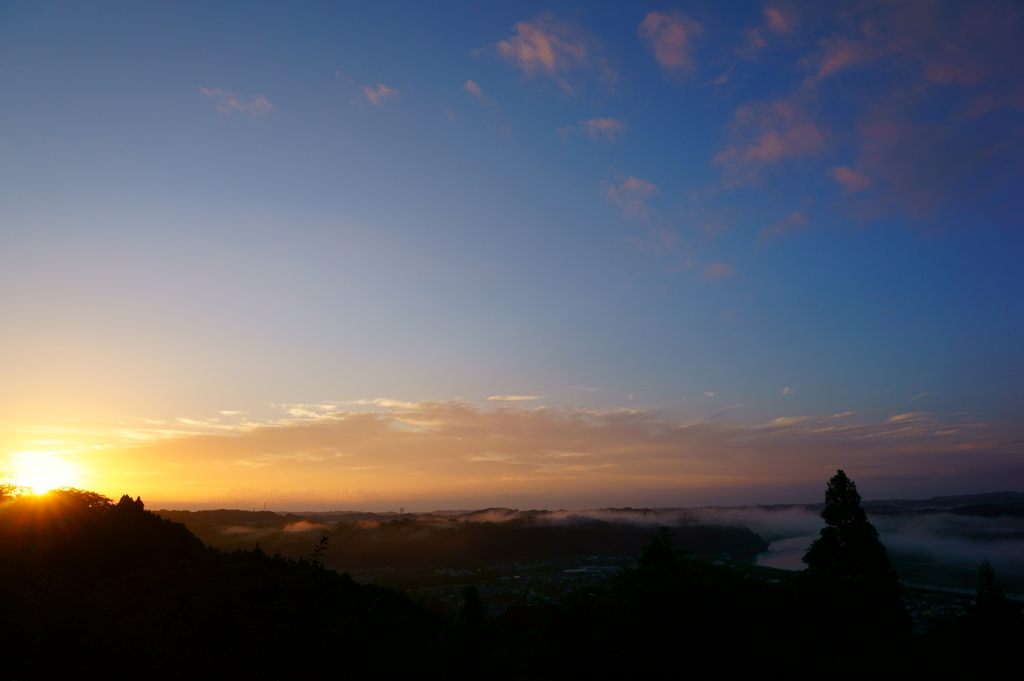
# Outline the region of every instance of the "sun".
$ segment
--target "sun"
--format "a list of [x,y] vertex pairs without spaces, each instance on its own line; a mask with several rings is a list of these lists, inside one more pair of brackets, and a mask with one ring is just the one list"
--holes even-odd
[[34,494],[43,494],[54,489],[67,486],[75,486],[78,479],[78,469],[74,464],[57,455],[46,452],[22,452],[14,455],[15,465],[15,472],[12,481],[16,485],[31,489]]

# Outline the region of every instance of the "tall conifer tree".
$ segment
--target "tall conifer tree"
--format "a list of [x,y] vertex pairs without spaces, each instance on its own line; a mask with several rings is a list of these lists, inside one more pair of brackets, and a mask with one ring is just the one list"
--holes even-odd
[[810,568],[827,571],[840,576],[861,578],[878,583],[896,584],[896,578],[885,547],[881,542],[876,528],[871,524],[860,505],[861,499],[854,482],[847,477],[843,470],[838,470],[836,475],[829,480],[825,497],[826,505],[821,515],[827,526],[821,530],[820,537],[811,545],[803,560]]

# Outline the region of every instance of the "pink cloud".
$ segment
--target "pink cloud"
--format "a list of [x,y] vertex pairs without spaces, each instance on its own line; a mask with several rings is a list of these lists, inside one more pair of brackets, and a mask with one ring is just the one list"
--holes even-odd
[[653,183],[630,176],[624,179],[620,184],[607,186],[605,190],[607,199],[621,206],[625,216],[634,218],[646,217],[654,212],[647,204],[647,200],[659,192],[659,188]]
[[394,98],[399,97],[399,90],[391,88],[379,83],[376,88],[369,86],[364,87],[363,91],[368,101],[377,106],[383,108],[385,99]]
[[862,191],[870,187],[871,183],[870,179],[858,171],[848,166],[839,166],[831,168],[829,173],[842,188],[843,194],[850,194]]
[[868,61],[875,55],[872,49],[865,41],[854,40],[844,37],[835,37],[821,41],[822,53],[816,58],[819,64],[817,75],[819,79],[837,72],[842,69]]
[[742,105],[736,111],[730,130],[736,141],[716,156],[715,163],[737,174],[750,176],[755,173],[758,166],[777,162],[783,159],[819,155],[826,147],[825,136],[818,123],[806,110],[798,98],[794,98],[767,103],[754,102]]
[[602,118],[590,119],[581,124],[593,140],[596,139],[599,135],[603,135],[607,140],[614,141],[617,135],[625,129],[625,124],[614,118],[604,117]]
[[785,218],[761,230],[756,240],[755,245],[762,246],[769,242],[779,238],[807,228],[809,220],[805,211],[798,211],[791,214]]
[[[849,142],[857,162],[824,169],[842,188],[857,215],[868,218],[895,211],[919,218],[955,203],[974,216],[978,207],[997,212],[1004,223],[1024,207],[1024,202],[985,206],[985,194],[1007,191],[1020,180],[1019,162],[1014,161],[1020,114],[1024,108],[1024,8],[1019,3],[985,0],[969,3],[908,0],[904,2],[858,3],[830,7],[816,14],[816,41],[798,62],[807,72],[788,94],[771,101],[752,102],[739,107],[727,131],[730,137],[714,162],[727,173],[727,186],[761,179],[763,170],[786,160],[812,161],[831,150],[833,140]],[[764,9],[764,23],[750,34],[745,56],[750,56],[769,43],[772,35],[794,34],[798,27],[796,15],[773,6]]]
[[515,25],[516,34],[508,39],[498,42],[495,47],[498,55],[523,71],[525,78],[544,77],[555,82],[563,91],[572,96],[576,96],[576,90],[566,78],[570,72],[597,69],[606,86],[614,86],[620,76],[599,53],[598,40],[577,26],[559,21],[549,14],[528,22],[520,22]]
[[571,133],[575,131],[588,135],[593,140],[597,140],[600,136],[609,141],[614,141],[617,137],[626,127],[625,123],[614,118],[606,117],[581,121],[575,126],[566,126],[558,130],[558,133],[563,140],[568,140]]
[[734,275],[736,272],[736,268],[727,264],[716,262],[712,262],[705,268],[704,279],[706,281],[713,281]]
[[788,14],[777,8],[768,7],[763,10],[766,24],[771,30],[781,33],[791,33],[793,30],[794,19],[792,15]]
[[225,91],[215,88],[209,89],[199,86],[199,92],[213,101],[217,112],[226,114],[235,111],[253,116],[257,116],[275,110],[263,94],[257,95],[248,100],[230,91]]
[[477,83],[471,80],[467,80],[463,88],[463,89],[479,99],[483,97],[481,88]]
[[676,10],[667,13],[656,11],[649,13],[640,25],[637,35],[652,47],[656,61],[669,72],[692,71],[694,66],[691,54],[693,40],[702,34],[704,26]]
[[737,51],[740,56],[748,58],[754,58],[759,50],[768,47],[768,39],[765,35],[776,34],[789,34],[795,32],[796,16],[790,11],[784,11],[778,8],[768,7],[763,10],[764,23],[759,27],[747,30],[746,45]]

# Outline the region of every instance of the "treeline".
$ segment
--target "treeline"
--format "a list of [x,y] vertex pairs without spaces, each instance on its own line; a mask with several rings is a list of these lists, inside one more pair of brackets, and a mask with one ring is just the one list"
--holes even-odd
[[[609,522],[587,518],[552,521],[540,518],[525,517],[501,522],[482,522],[434,523],[411,520],[396,520],[369,527],[357,524],[337,524],[330,536],[330,545],[325,555],[326,564],[353,569],[387,566],[398,568],[469,565],[493,561],[528,561],[588,554],[637,554],[644,548],[652,528],[625,522]],[[767,549],[767,544],[748,528],[692,525],[675,528],[678,540],[690,550],[701,555],[712,555],[724,552],[745,558]]]
[[[405,568],[472,566],[495,561],[529,561],[589,554],[637,555],[644,547],[653,528],[626,516],[607,520],[583,516],[553,517],[548,512],[500,513],[487,511],[446,518],[425,514],[394,518],[377,515],[378,521],[342,521],[322,526],[317,516],[279,515],[272,513],[222,510],[193,512],[160,510],[159,515],[187,525],[202,541],[222,549],[251,548],[257,540],[266,550],[297,559],[307,553],[311,534],[328,531],[331,539],[324,558],[324,564],[344,571],[384,567]],[[768,544],[747,527],[687,524],[673,526],[679,545],[700,556],[726,554],[737,560],[747,559],[767,549]],[[677,513],[670,520],[680,522]]]
[[[392,590],[356,582],[308,560],[293,561],[256,551],[226,553],[207,548],[183,526],[145,511],[141,501],[124,497],[116,504],[94,493],[60,489],[41,497],[21,497],[0,507],[0,640],[5,649],[0,675],[17,680],[37,675],[122,670],[150,677],[240,676],[274,679],[312,672],[346,678],[415,677],[443,628],[442,617]],[[394,655],[399,640],[404,654]]]
[[1010,678],[1020,672],[1024,632],[1019,606],[1006,599],[990,566],[982,566],[977,602],[966,616],[938,621],[924,634],[913,633],[884,547],[863,512],[855,486],[841,472],[829,482],[823,516],[827,525],[807,555],[808,569],[774,583],[753,578],[750,573],[702,560],[680,549],[670,529],[655,533],[637,559],[638,566],[594,587],[579,590],[556,606],[520,606],[493,620],[471,586],[466,588],[460,614],[449,619],[396,591],[358,583],[323,567],[325,543],[299,561],[255,551],[222,552],[205,546],[183,526],[145,511],[141,500],[124,497],[117,503],[92,493],[64,489],[41,497],[23,496],[0,505],[0,621],[4,678],[110,670],[156,677],[210,677],[280,678],[293,675],[354,679],[584,679],[692,674],[778,674],[793,678]]

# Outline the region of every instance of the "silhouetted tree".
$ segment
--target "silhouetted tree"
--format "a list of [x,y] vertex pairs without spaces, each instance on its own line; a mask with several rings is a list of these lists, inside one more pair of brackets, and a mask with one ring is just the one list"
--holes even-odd
[[980,608],[1001,603],[1007,599],[1001,585],[995,576],[995,572],[991,564],[987,559],[983,559],[979,571],[979,582],[977,588],[977,606]]
[[638,558],[638,563],[642,566],[648,568],[670,568],[674,566],[681,552],[677,547],[674,533],[667,527],[661,527],[656,533],[650,536],[650,540]]
[[12,484],[5,483],[0,485],[0,503],[15,498],[21,492],[21,488]]
[[826,524],[803,558],[810,568],[798,576],[798,592],[806,620],[829,624],[808,632],[811,645],[830,647],[842,639],[848,646],[872,653],[850,661],[844,673],[853,678],[869,673],[872,664],[885,659],[889,665],[902,658],[902,650],[912,625],[902,600],[902,588],[877,531],[860,505],[861,499],[855,484],[841,469],[828,481],[825,507],[821,514]]
[[483,625],[486,618],[485,609],[483,604],[479,597],[478,589],[472,584],[462,588],[463,605],[459,615],[459,621],[465,628],[472,631],[480,629]]
[[984,558],[979,569],[979,577],[976,602],[970,613],[972,617],[984,626],[1014,629],[1021,628],[1021,609],[1019,605],[1009,602],[991,564],[988,560]]
[[857,577],[880,583],[895,583],[896,578],[885,547],[881,542],[876,528],[871,524],[860,505],[861,499],[854,482],[847,477],[843,470],[839,470],[828,482],[825,498],[826,505],[820,516],[827,523],[802,559],[809,567],[848,577]]
[[313,551],[310,555],[310,562],[318,566],[322,564],[323,556],[329,544],[330,540],[328,533],[323,533]]

